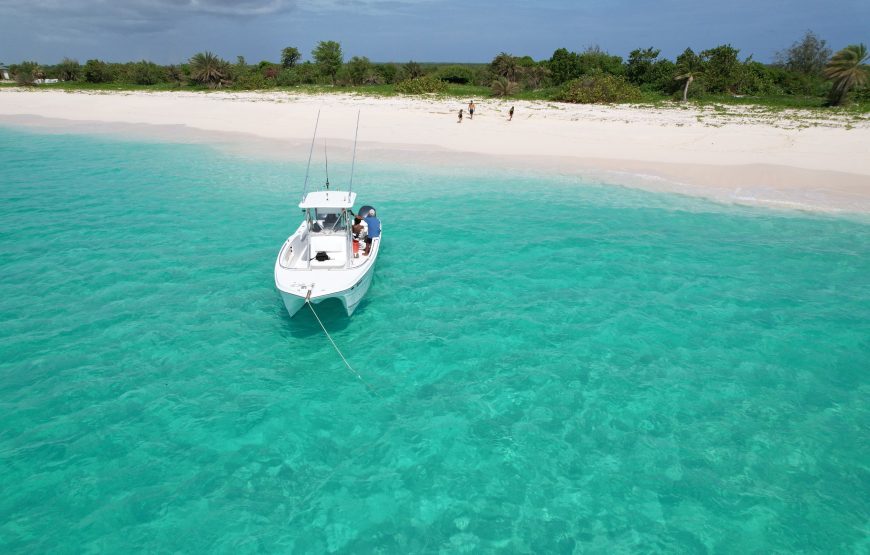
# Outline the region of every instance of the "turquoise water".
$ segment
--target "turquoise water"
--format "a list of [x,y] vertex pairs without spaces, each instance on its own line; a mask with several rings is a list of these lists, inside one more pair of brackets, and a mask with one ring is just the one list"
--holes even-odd
[[239,158],[204,147],[0,130],[0,484],[0,552],[9,553],[156,552],[297,553],[866,552],[870,547],[870,413],[870,225],[865,220],[771,212],[556,178],[358,166],[355,180],[362,202],[377,205],[385,227],[385,242],[372,288],[351,320],[337,303],[317,306],[321,318],[365,383],[345,368],[308,312],[289,320],[273,285],[273,258],[295,224],[303,165]]

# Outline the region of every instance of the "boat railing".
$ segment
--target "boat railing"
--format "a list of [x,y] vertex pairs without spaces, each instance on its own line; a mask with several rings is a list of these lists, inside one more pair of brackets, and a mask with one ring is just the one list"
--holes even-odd
[[286,240],[283,246],[278,259],[280,266],[285,269],[296,269],[298,262],[301,257],[307,256],[308,244],[308,239],[309,234],[305,232],[301,233],[298,232]]
[[279,256],[279,264],[282,268],[287,269],[292,269],[292,262],[295,251],[294,247],[290,239],[288,239],[282,248],[281,252]]

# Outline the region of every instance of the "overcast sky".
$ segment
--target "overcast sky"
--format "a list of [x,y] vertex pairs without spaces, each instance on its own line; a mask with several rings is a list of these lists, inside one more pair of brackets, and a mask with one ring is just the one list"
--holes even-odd
[[376,61],[427,61],[488,62],[501,51],[545,60],[560,46],[577,52],[592,44],[625,58],[633,48],[655,46],[671,59],[689,46],[697,51],[727,42],[763,63],[771,61],[775,52],[789,46],[811,28],[835,50],[856,42],[870,43],[870,0],[719,0],[429,0],[0,0],[0,62],[9,64],[28,59],[51,65],[64,57],[118,61],[146,59],[163,64],[183,62],[198,51],[209,50],[235,62],[236,55],[244,55],[249,63],[265,60],[279,61],[281,48],[295,45],[308,60],[312,49],[320,39],[340,41],[346,59],[356,55]]

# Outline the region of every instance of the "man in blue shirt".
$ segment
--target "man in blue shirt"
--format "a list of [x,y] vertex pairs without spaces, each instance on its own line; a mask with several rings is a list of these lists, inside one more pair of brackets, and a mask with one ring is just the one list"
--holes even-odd
[[375,209],[370,209],[364,220],[368,227],[368,232],[366,238],[365,237],[366,247],[363,254],[367,257],[370,253],[372,243],[372,239],[380,236],[381,230],[381,224],[376,215]]

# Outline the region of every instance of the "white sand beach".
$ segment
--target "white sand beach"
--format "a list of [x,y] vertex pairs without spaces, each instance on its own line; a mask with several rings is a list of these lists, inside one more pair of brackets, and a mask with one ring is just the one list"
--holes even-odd
[[[541,171],[590,177],[608,183],[708,197],[721,201],[818,211],[870,213],[870,116],[732,106],[700,109],[675,103],[663,107],[575,105],[546,102],[478,100],[474,119],[457,123],[457,112],[467,104],[459,100],[400,97],[370,97],[342,94],[306,95],[278,92],[70,92],[0,88],[0,125],[38,126],[44,129],[148,134],[181,141],[208,141],[270,155],[298,158],[306,154],[317,111],[322,110],[318,135],[339,146],[352,140],[357,111],[361,111],[359,158],[369,160],[393,160],[398,163],[426,162],[451,167],[483,166],[512,171]],[[508,121],[508,108],[515,106],[514,121]]]

